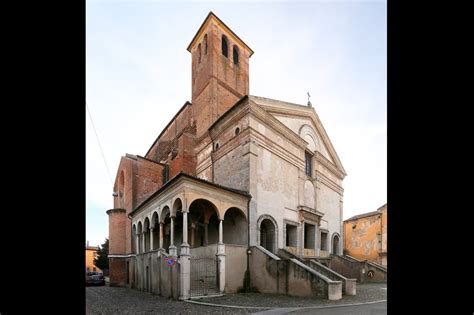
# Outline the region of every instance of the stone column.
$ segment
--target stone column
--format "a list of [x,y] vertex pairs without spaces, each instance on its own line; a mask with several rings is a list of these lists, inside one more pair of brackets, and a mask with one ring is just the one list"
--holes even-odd
[[143,245],[142,243],[143,248],[143,252],[146,252],[146,232],[142,232],[142,241]]
[[319,223],[315,225],[315,231],[316,235],[315,244],[315,256],[320,256],[320,248],[321,236],[320,232]]
[[298,249],[300,255],[303,255],[304,253],[305,234],[305,226],[304,221],[301,221],[300,226],[300,237],[301,241],[300,245]]
[[154,227],[150,228],[150,250],[153,250],[154,249],[153,244],[154,246],[153,242],[154,234]]
[[189,255],[188,233],[188,222],[187,217],[188,213],[187,211],[185,212],[183,211],[183,235],[182,234],[183,241],[181,245],[181,254],[187,254]]
[[220,292],[223,293],[225,288],[225,245],[223,242],[223,220],[219,219],[219,241],[217,245],[217,255],[216,253],[218,263],[219,283],[218,282]]
[[180,271],[180,299],[184,300],[190,298],[190,257],[188,239],[188,228],[187,217],[188,213],[187,209],[183,209],[183,243],[181,244],[180,259],[181,264]]
[[175,245],[174,244],[174,217],[171,217],[170,232],[170,241],[169,252],[170,256],[177,256],[177,249]]
[[136,246],[136,254],[140,253],[140,240],[139,242],[140,237],[140,233],[137,232],[136,235],[136,240],[135,238]]
[[162,223],[160,223],[159,240],[159,248],[162,249],[163,249],[163,242],[164,236],[164,232],[163,227],[164,229],[164,224]]

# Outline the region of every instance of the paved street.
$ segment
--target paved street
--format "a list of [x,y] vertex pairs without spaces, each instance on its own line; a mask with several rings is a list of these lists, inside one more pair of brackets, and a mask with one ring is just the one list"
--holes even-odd
[[159,296],[130,289],[118,287],[101,286],[97,287],[86,287],[86,314],[99,314],[103,315],[114,314],[242,314],[259,311],[258,309],[242,309],[218,307],[206,306],[177,301]]
[[385,300],[387,299],[387,283],[369,283],[363,284],[357,283],[357,292],[356,296],[350,296],[344,295],[342,299],[334,301],[332,301],[325,299],[319,299],[312,297],[297,297],[280,294],[262,294],[258,293],[236,294],[228,294],[221,297],[199,299],[198,301],[216,304],[229,305],[256,306],[275,308],[276,307],[284,307],[288,308],[299,307],[322,306],[328,305],[329,306],[347,304],[355,304],[367,302],[371,302]]
[[[178,301],[126,288],[105,286],[97,287],[86,287],[86,314],[240,314],[253,313],[265,315],[276,314],[313,314],[332,315],[345,314],[360,315],[364,314],[373,315],[387,314],[387,303],[383,302],[362,305],[342,306],[342,304],[356,304],[382,300],[386,300],[386,284],[358,284],[357,291],[357,296],[344,296],[342,300],[332,301],[321,299],[293,297],[283,295],[261,294],[230,294],[222,297],[201,299],[196,301],[223,305],[216,307]],[[260,306],[265,308],[234,308],[224,307],[224,305]],[[331,308],[320,308],[329,306]]]
[[339,307],[320,309],[303,309],[291,312],[285,314],[306,314],[329,315],[387,315],[387,302],[381,302],[375,304],[357,305],[353,306]]

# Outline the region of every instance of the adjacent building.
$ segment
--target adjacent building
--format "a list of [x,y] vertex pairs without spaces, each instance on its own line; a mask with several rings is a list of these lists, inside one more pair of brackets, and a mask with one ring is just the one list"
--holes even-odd
[[93,262],[94,260],[97,256],[97,252],[99,249],[99,247],[97,246],[89,246],[89,242],[87,242],[86,247],[86,259],[85,263],[86,271],[93,271],[102,272],[102,270],[101,270],[95,266]]
[[382,265],[387,267],[387,204],[385,204],[375,211],[354,216],[344,221],[344,249],[346,254],[360,260],[368,260]]

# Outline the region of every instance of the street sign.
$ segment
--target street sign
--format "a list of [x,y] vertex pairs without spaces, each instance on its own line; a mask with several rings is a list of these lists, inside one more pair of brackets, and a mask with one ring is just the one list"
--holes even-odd
[[173,258],[165,258],[166,262],[166,264],[170,267],[174,266],[176,264],[176,260]]

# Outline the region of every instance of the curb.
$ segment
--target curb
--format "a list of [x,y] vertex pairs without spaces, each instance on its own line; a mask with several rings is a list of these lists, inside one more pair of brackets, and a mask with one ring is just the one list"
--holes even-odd
[[[203,302],[199,302],[192,300],[184,300],[184,302],[202,305],[218,307],[237,308],[260,309],[287,309],[290,307],[275,307],[267,306],[263,307],[251,306],[226,305],[224,304],[216,304]],[[368,302],[355,303],[347,304],[329,305],[321,306],[310,306],[292,307],[290,308],[301,309],[318,309],[331,308],[342,307],[373,304],[384,302],[388,302],[385,298],[384,300],[380,300]]]

